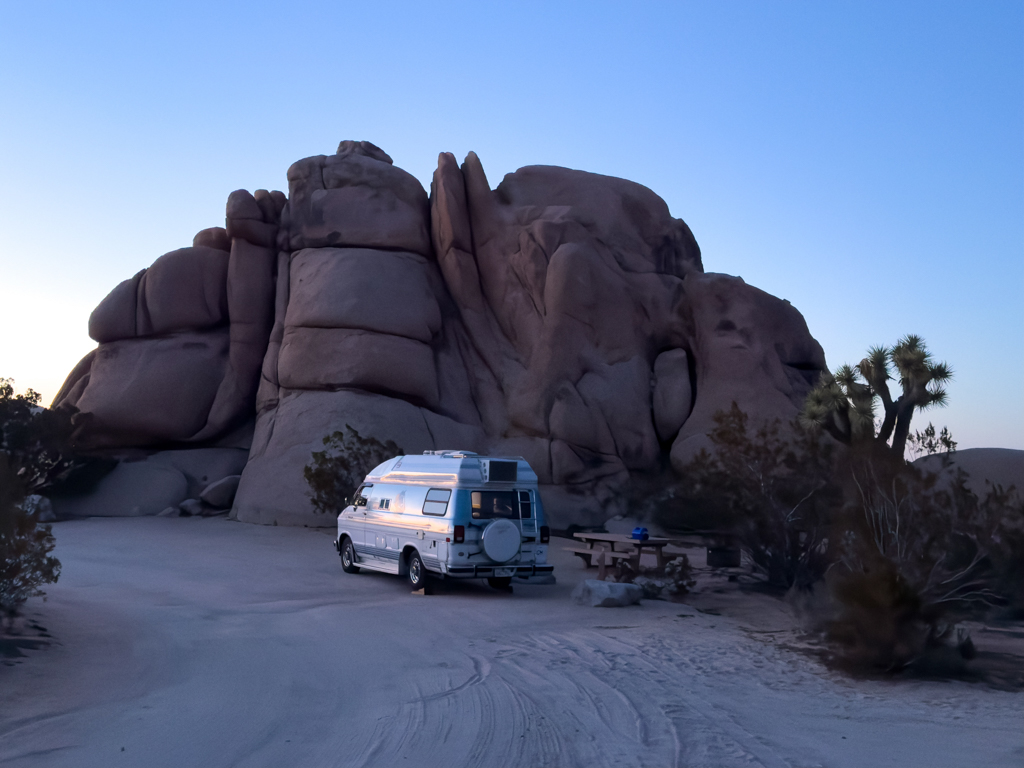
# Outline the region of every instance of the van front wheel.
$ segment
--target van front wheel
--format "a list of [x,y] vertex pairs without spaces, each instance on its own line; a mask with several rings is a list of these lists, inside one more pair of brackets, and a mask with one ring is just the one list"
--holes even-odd
[[413,590],[417,590],[424,589],[426,593],[430,591],[429,576],[418,552],[412,551],[409,556],[407,573],[409,582]]
[[345,536],[340,551],[340,555],[343,571],[350,574],[359,573],[360,569],[355,563],[355,556],[354,547],[350,539]]

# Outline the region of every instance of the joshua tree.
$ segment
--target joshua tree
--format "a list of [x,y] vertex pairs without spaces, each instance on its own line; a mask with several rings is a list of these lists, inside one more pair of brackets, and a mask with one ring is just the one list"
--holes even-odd
[[[836,439],[847,444],[870,441],[888,448],[895,457],[903,458],[914,410],[947,404],[947,394],[943,384],[952,378],[952,370],[945,362],[934,362],[921,337],[908,334],[892,347],[873,347],[857,366],[844,365],[833,374],[825,373],[816,388],[808,395],[802,416],[805,421],[819,425]],[[896,374],[902,391],[894,401],[888,383]],[[884,412],[876,434],[875,409],[876,399],[881,401]]]

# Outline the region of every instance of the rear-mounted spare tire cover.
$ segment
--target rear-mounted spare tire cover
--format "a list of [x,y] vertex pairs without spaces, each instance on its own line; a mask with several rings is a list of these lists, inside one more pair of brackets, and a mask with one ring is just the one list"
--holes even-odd
[[520,551],[520,532],[517,526],[508,520],[499,519],[492,522],[484,530],[482,539],[484,552],[491,560],[502,563],[506,562],[514,557]]

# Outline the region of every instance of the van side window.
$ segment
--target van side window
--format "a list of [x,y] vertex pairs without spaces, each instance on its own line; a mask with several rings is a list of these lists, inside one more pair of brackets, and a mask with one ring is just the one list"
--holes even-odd
[[368,498],[372,489],[372,484],[366,484],[359,487],[353,496],[352,502],[352,506],[357,507],[363,507],[367,506]]
[[442,516],[446,514],[448,504],[451,494],[451,489],[431,489],[427,492],[423,507],[423,514],[429,515]]

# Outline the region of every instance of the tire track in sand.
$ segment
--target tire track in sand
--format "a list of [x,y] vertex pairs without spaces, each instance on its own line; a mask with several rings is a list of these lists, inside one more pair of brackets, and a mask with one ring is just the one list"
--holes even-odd
[[395,765],[410,759],[418,765],[451,765],[670,766],[700,764],[776,768],[789,764],[772,747],[738,724],[728,711],[714,702],[713,692],[701,679],[704,671],[692,660],[706,656],[707,649],[684,645],[683,640],[644,637],[641,632],[629,632],[628,642],[608,632],[579,630],[560,633],[542,633],[500,643],[489,656],[467,655],[472,671],[464,681],[453,686],[450,674],[415,683],[409,699],[381,718],[361,748],[353,753],[355,764],[366,766]]

